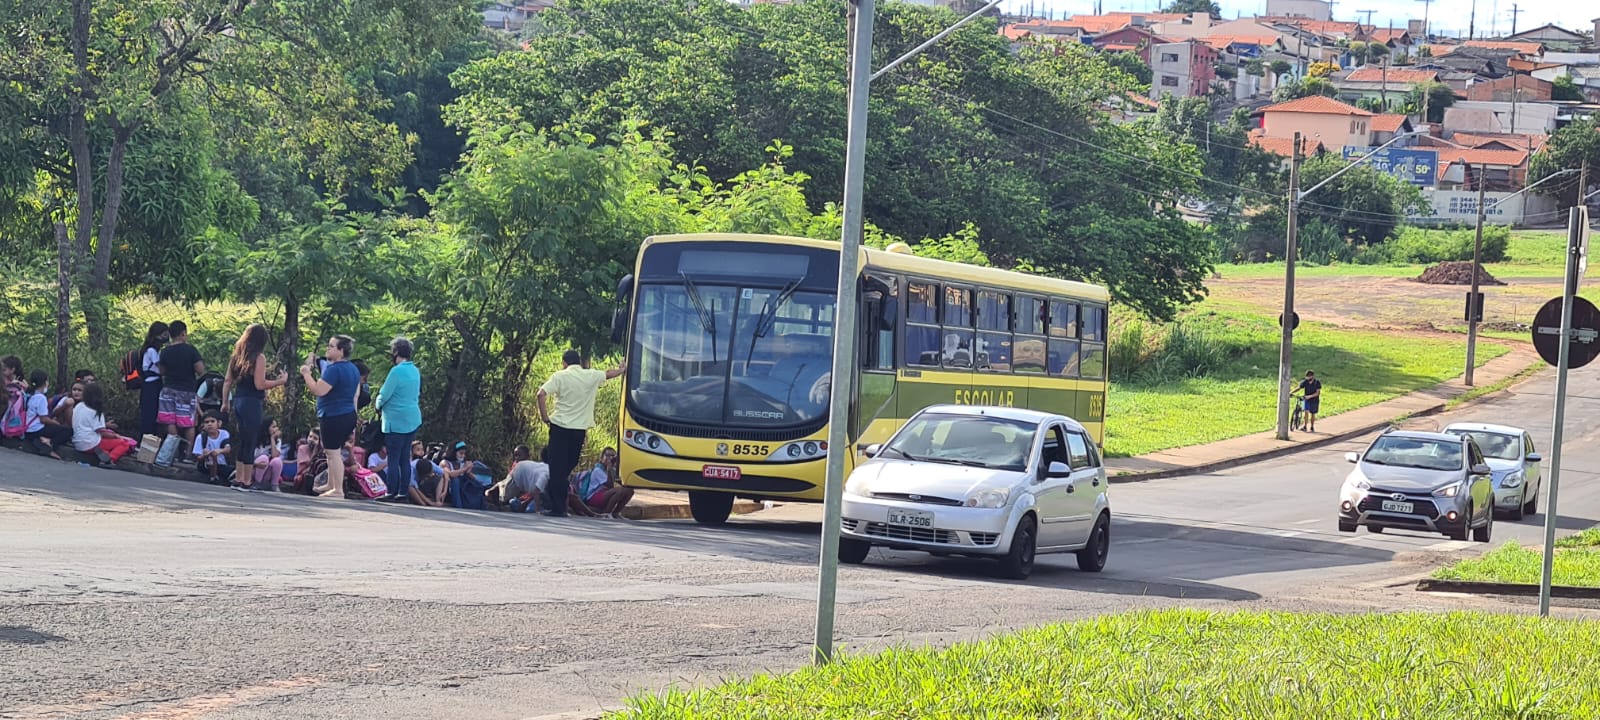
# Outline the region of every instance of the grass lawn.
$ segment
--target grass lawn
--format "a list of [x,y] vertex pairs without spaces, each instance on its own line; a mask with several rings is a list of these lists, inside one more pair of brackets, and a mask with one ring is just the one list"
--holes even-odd
[[766,675],[696,691],[672,690],[631,699],[626,710],[609,715],[615,720],[818,718],[1029,718],[1238,720],[1514,718],[1585,719],[1600,716],[1600,684],[1591,680],[1600,655],[1595,622],[1484,614],[1385,614],[1339,615],[1170,610],[1132,613],[1050,626],[941,649],[899,649],[774,676]]
[[[1516,231],[1512,235],[1507,251],[1507,261],[1499,263],[1485,263],[1484,268],[1495,278],[1544,277],[1558,278],[1564,275],[1564,263],[1566,240],[1566,231]],[[1417,277],[1428,265],[1360,265],[1352,264],[1318,265],[1296,264],[1296,277]],[[1281,262],[1226,264],[1217,266],[1216,270],[1224,279],[1247,279],[1282,278],[1284,270]]]
[[[1147,384],[1113,383],[1109,400],[1105,449],[1108,456],[1123,457],[1226,439],[1271,429],[1275,425],[1279,334],[1275,319],[1242,313],[1201,310],[1185,317],[1213,339],[1235,350],[1224,366],[1211,369],[1206,377]],[[1461,375],[1466,340],[1453,341],[1373,331],[1341,329],[1307,322],[1295,334],[1294,376],[1301,377],[1306,369],[1314,369],[1325,384],[1321,418],[1376,403]],[[1479,344],[1477,358],[1480,364],[1508,351],[1498,344]]]
[[[1542,568],[1542,549],[1527,548],[1511,541],[1479,557],[1463,560],[1434,572],[1433,577],[1438,579],[1527,584],[1539,584]],[[1552,573],[1552,583],[1556,585],[1588,587],[1600,587],[1600,526],[1557,541]]]

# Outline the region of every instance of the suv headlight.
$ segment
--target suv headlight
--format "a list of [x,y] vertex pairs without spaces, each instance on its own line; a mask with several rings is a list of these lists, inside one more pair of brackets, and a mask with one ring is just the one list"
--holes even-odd
[[1370,481],[1364,477],[1354,477],[1348,481],[1351,487],[1355,489],[1364,491],[1369,489],[1373,486]]
[[1508,473],[1502,480],[1501,486],[1507,488],[1513,488],[1520,487],[1526,478],[1523,471],[1519,470]]
[[986,489],[977,491],[966,498],[964,505],[968,507],[983,508],[999,508],[1005,505],[1009,497],[1009,489],[999,488],[1001,489]]
[[1461,483],[1456,483],[1435,490],[1431,493],[1435,497],[1454,497],[1458,495],[1463,487]]

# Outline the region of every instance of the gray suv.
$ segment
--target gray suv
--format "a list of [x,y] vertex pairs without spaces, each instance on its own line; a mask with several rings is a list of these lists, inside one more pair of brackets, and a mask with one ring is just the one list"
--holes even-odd
[[1472,437],[1441,433],[1391,430],[1379,436],[1363,453],[1347,453],[1347,461],[1356,464],[1341,489],[1338,525],[1342,532],[1353,532],[1361,525],[1376,533],[1390,527],[1438,532],[1457,540],[1466,540],[1470,533],[1475,542],[1490,542],[1495,502],[1491,469]]

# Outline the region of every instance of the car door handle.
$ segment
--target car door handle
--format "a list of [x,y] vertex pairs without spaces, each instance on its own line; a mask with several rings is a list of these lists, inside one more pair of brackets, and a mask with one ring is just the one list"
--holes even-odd
[[1069,482],[1065,485],[1065,489],[1068,494],[1071,494],[1075,492],[1075,488],[1074,484]]
[[1100,477],[1097,475],[1092,478],[1091,484],[1096,487],[1100,486]]

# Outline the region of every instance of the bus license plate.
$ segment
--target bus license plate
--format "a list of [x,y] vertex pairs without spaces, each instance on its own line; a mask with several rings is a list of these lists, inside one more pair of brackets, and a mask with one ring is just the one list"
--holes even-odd
[[731,480],[736,481],[741,479],[741,472],[738,467],[730,466],[704,465],[702,472],[702,476],[707,479],[724,480]]
[[1414,504],[1410,502],[1382,501],[1382,510],[1390,512],[1406,513],[1409,514],[1414,512]]
[[921,528],[926,528],[930,529],[934,527],[934,514],[930,512],[909,510],[899,510],[889,509],[887,513],[887,524]]

